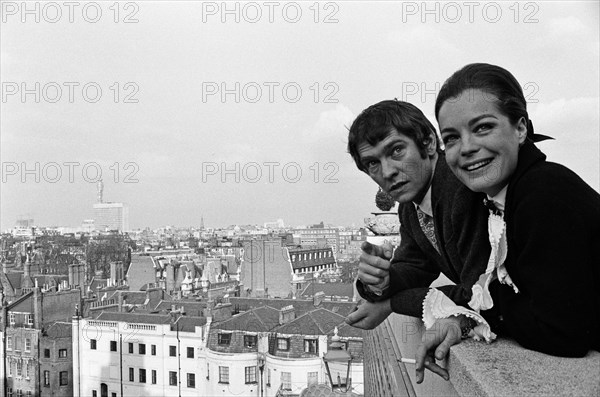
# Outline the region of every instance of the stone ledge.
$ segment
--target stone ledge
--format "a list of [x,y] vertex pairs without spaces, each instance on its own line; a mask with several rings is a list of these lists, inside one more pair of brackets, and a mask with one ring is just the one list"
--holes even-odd
[[[372,391],[379,395],[440,396],[600,396],[600,352],[590,351],[585,358],[568,358],[552,356],[526,349],[509,339],[501,338],[490,344],[469,340],[452,347],[448,359],[439,363],[449,370],[450,378],[449,382],[427,370],[423,384],[416,384],[413,364],[404,364],[399,361],[401,357],[414,358],[424,327],[420,319],[396,314],[392,314],[375,330],[365,332],[366,353],[365,358],[365,392]],[[401,376],[404,380],[404,387],[399,379]]]
[[600,352],[590,351],[584,358],[568,358],[552,356],[525,349],[512,340],[501,338],[490,344],[468,340],[452,348],[448,362],[450,380],[459,395],[489,396],[600,396]]

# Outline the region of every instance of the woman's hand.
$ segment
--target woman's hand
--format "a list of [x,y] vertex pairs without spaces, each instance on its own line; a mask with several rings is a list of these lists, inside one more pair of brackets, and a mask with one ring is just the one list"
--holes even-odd
[[442,377],[446,380],[449,380],[449,375],[447,370],[436,364],[435,360],[443,360],[449,353],[450,347],[461,342],[461,322],[463,316],[457,317],[453,316],[445,319],[438,319],[432,328],[424,333],[416,354],[416,376],[418,384],[422,383],[424,378],[424,369],[426,368]]

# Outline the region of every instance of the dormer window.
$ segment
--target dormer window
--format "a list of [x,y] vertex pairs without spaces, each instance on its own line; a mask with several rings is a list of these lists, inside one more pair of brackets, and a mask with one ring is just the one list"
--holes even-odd
[[218,336],[218,344],[221,345],[230,345],[231,339],[231,333],[219,333]]

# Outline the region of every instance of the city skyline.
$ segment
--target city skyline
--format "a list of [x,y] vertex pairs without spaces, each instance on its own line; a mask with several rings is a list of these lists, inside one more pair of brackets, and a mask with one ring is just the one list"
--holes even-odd
[[[433,111],[436,91],[451,73],[469,62],[491,62],[509,69],[522,84],[536,131],[557,139],[538,144],[550,160],[569,166],[597,191],[600,187],[598,2],[580,2],[498,3],[430,3],[425,9],[421,2],[278,3],[273,9],[258,3],[231,3],[229,11],[221,8],[221,3],[119,3],[117,8],[102,2],[100,16],[76,7],[70,22],[66,7],[57,22],[54,11],[32,2],[33,14],[24,14],[19,2],[5,2],[1,30],[1,62],[0,159],[2,163],[2,188],[0,194],[0,230],[11,229],[22,214],[42,225],[78,225],[91,218],[98,176],[103,176],[105,200],[129,204],[131,229],[169,225],[200,225],[202,215],[208,227],[223,227],[234,224],[260,224],[280,218],[293,225],[313,224],[360,225],[376,208],[374,200],[377,187],[368,176],[358,171],[346,150],[347,128],[360,111],[379,100],[397,98],[417,104],[437,128]],[[39,5],[37,22],[34,5]]]

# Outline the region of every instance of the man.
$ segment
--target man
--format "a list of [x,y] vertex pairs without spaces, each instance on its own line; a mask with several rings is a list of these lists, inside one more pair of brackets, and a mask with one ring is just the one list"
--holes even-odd
[[[358,272],[357,289],[366,302],[360,305],[346,320],[350,325],[365,329],[375,328],[392,312],[418,317],[423,317],[423,304],[430,290],[429,286],[442,272],[457,285],[437,287],[456,304],[466,307],[471,297],[471,287],[485,270],[490,254],[487,227],[488,212],[482,204],[484,196],[470,191],[449,170],[433,126],[418,108],[406,102],[387,100],[373,105],[362,112],[353,123],[349,131],[348,149],[358,168],[367,174],[399,203],[401,243],[392,256],[390,245],[378,246],[364,243]],[[457,330],[443,334],[445,339],[433,342],[429,341],[426,346],[438,346],[434,357],[441,359],[446,356],[449,347],[475,324],[463,315],[438,320],[440,325],[454,325]],[[449,374],[430,357],[424,364],[429,369],[447,379]],[[417,365],[417,382],[423,380],[423,366]]]

